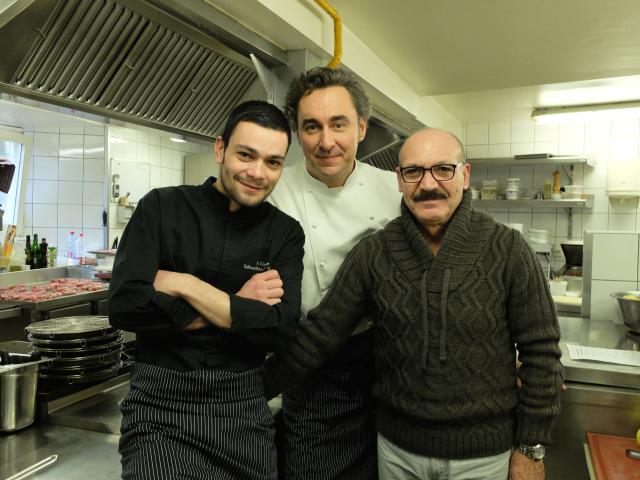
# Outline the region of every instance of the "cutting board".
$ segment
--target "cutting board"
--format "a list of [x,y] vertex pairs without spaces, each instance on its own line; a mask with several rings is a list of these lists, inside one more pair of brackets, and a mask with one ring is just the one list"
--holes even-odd
[[640,480],[640,460],[631,459],[625,455],[625,450],[630,448],[636,450],[640,449],[634,438],[600,434],[591,432],[587,432],[588,443],[596,475],[598,480]]

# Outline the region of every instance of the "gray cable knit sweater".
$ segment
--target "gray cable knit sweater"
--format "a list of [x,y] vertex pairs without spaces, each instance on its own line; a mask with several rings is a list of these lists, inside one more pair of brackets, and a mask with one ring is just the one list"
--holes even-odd
[[[374,319],[376,372],[373,393],[377,403],[377,430],[401,448],[423,455],[451,459],[473,458],[501,453],[518,444],[550,444],[552,424],[560,409],[558,396],[563,377],[558,342],[560,334],[556,315],[545,277],[537,259],[520,234],[496,222],[485,214],[472,210],[469,192],[465,192],[462,202],[449,223],[442,245],[436,256],[431,253],[409,210],[403,204],[403,213],[383,230],[363,239],[348,256],[337,275],[332,287],[319,306],[302,321],[291,347],[268,360],[265,381],[267,395],[273,395],[319,366],[347,339],[363,314],[370,313]],[[523,365],[518,374],[525,384],[520,391],[516,388],[515,343]]]

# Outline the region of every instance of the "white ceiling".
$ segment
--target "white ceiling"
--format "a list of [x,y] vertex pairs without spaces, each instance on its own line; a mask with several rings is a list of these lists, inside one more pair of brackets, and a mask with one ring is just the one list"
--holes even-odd
[[330,0],[331,4],[340,12],[344,24],[421,95],[434,97],[462,123],[528,118],[533,107],[640,99],[640,2],[634,0],[450,0]]
[[80,112],[66,114],[56,111],[60,109],[64,110],[64,107],[57,107],[49,105],[44,106],[40,104],[37,106],[26,105],[4,100],[0,100],[0,130],[3,126],[27,130],[32,130],[36,127],[41,129],[50,128],[72,128],[101,126],[103,124],[82,118],[75,115],[84,115]]

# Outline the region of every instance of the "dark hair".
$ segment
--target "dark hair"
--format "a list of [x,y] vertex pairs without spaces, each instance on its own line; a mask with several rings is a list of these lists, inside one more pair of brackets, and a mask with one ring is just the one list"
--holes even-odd
[[293,131],[297,131],[297,115],[299,103],[302,97],[318,89],[326,88],[332,86],[342,86],[348,91],[350,95],[359,118],[363,118],[368,119],[371,111],[371,105],[362,85],[354,74],[346,70],[340,69],[333,69],[326,67],[315,67],[297,77],[290,83],[287,95],[285,101],[284,111],[286,116]]
[[291,142],[291,131],[286,118],[281,110],[272,104],[265,101],[255,100],[249,100],[241,103],[234,108],[229,115],[225,126],[221,135],[225,148],[228,144],[230,138],[238,123],[245,121],[253,123],[263,127],[287,133],[288,147]]

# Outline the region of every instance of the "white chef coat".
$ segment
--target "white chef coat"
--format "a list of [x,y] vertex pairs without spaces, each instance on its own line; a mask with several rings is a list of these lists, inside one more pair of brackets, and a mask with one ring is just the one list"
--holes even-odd
[[318,304],[330,286],[345,257],[360,239],[382,228],[391,220],[400,215],[401,195],[399,191],[395,172],[385,171],[358,161],[343,187],[330,188],[308,174],[304,160],[284,169],[282,176],[268,200],[281,210],[299,221],[305,233],[304,271],[302,281],[302,314],[304,315]]

